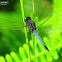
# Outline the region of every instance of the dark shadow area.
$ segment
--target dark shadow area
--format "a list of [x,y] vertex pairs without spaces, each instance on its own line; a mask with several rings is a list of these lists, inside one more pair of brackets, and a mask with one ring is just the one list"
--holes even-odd
[[18,0],[0,0],[0,11],[14,11],[15,9],[14,8],[16,3],[20,1]]
[[[22,47],[25,42],[26,44],[25,40],[26,42],[25,38],[25,34],[20,31],[21,30],[17,31],[5,30],[3,34],[0,35],[0,55],[4,55],[3,56],[6,54],[11,52],[12,51],[17,52],[18,54],[19,48],[20,47]],[[3,32],[3,31],[2,30],[2,32]],[[5,33],[5,31],[6,31],[6,32]],[[3,54],[3,52],[4,52],[4,53]]]
[[62,54],[61,56],[62,52],[62,47],[58,53],[59,57],[57,60],[53,59],[52,62],[62,62]]

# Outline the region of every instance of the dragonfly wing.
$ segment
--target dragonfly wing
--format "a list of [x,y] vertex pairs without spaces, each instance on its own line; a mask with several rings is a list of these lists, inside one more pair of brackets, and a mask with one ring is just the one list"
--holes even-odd
[[42,23],[37,27],[39,31],[40,27],[41,26],[47,21],[49,20],[47,19],[49,19],[54,15],[49,16],[43,23]]
[[[23,30],[24,32],[24,29],[0,29],[0,31],[3,30],[17,30],[15,31]],[[30,31],[28,29],[25,31]]]
[[20,29],[0,29],[1,30],[22,30]]
[[45,44],[36,31],[35,29],[33,32],[33,33],[40,41],[47,50],[49,51],[49,50],[46,46]]
[[24,26],[23,22],[21,23],[18,22],[17,24],[15,21],[8,20],[0,17],[0,30],[23,30],[24,32]]

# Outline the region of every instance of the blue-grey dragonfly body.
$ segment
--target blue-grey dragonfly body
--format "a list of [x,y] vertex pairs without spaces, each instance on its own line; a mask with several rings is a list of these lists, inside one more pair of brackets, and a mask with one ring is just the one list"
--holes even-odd
[[49,51],[49,50],[45,44],[40,37],[36,31],[36,26],[34,22],[30,20],[32,19],[29,17],[25,17],[25,19],[24,20],[29,28],[29,32],[33,32],[34,35],[38,38],[45,48]]

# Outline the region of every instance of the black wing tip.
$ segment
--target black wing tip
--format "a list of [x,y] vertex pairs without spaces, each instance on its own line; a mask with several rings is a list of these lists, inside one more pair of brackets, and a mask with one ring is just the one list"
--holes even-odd
[[47,49],[48,52],[49,50],[47,47],[47,46],[44,47]]

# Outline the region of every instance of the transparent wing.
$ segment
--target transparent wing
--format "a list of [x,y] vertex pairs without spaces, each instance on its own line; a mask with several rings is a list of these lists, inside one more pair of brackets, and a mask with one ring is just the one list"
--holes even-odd
[[50,16],[42,23],[38,26],[38,31],[40,27],[47,21],[49,21],[47,20],[53,16],[52,14],[51,16]]
[[23,30],[24,32],[24,27],[25,27],[23,23],[23,21],[19,23],[20,22],[15,22],[14,20],[10,20],[0,17],[0,30]]
[[[40,26],[42,26],[47,20],[48,22],[49,17],[50,19],[52,15],[51,16],[52,11],[52,7],[48,7],[48,2],[44,4],[44,8],[43,8],[38,16],[38,17],[42,17],[40,18],[41,20],[39,20],[39,24],[37,21],[36,25],[37,23],[37,28],[39,31]],[[42,24],[41,22],[42,19],[46,17],[49,16],[47,19],[42,21]],[[40,25],[40,23],[41,23],[41,24]]]

